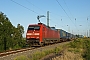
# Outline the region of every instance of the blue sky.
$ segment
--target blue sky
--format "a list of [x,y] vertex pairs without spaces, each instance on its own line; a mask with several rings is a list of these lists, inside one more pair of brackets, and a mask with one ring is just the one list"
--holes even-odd
[[[47,11],[51,12],[49,13],[50,17],[50,26],[55,26],[56,24],[56,28],[59,28],[72,33],[75,34],[82,34],[86,36],[87,36],[87,29],[88,31],[88,35],[89,37],[90,23],[90,0],[0,0],[0,11],[6,14],[9,19],[10,19],[11,23],[15,26],[17,26],[18,22],[19,23],[23,26],[24,26],[25,32],[24,36],[25,36],[27,28],[29,24],[36,24],[38,23],[37,16],[38,15],[43,15],[47,16]],[[42,23],[47,24],[47,20],[46,22],[47,17],[44,17],[40,19]],[[58,3],[59,1],[59,5]],[[75,19],[76,17],[76,21]]]

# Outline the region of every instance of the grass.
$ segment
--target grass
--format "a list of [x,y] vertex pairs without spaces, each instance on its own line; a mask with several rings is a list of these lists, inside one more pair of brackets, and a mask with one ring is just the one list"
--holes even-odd
[[19,56],[14,59],[15,60],[39,60],[43,57],[52,53],[53,53],[57,54],[61,49],[62,51],[62,47],[58,46],[60,47],[53,48],[55,49],[49,49],[48,51],[48,49],[44,51],[37,51],[30,56],[31,57],[23,56]]
[[68,51],[76,53],[81,53],[83,58],[86,60],[90,60],[90,38],[81,38],[83,39],[79,39],[75,40],[69,44],[68,45],[69,49],[68,47]]
[[56,48],[48,50],[42,51],[38,51],[33,54],[31,59],[29,60],[39,60],[43,57],[52,53],[56,53],[55,54],[59,52],[61,49],[62,48],[57,47]]
[[43,57],[52,53],[55,53],[56,54],[62,50],[63,48],[67,47],[69,48],[67,48],[69,52],[76,54],[81,54],[81,55],[84,59],[85,60],[90,60],[90,39],[86,38],[84,38],[80,39],[82,38],[75,40],[74,41],[69,43],[70,44],[66,44],[62,46],[57,47],[53,49],[49,49],[42,51],[37,51],[34,53],[29,57],[25,56],[19,56],[14,59],[15,60],[39,60]]
[[26,56],[22,55],[17,57],[13,60],[31,60]]

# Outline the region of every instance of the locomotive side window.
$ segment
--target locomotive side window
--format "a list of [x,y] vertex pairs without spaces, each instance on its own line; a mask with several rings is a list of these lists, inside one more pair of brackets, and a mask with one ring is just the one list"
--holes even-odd
[[40,26],[30,26],[29,25],[28,30],[40,30]]

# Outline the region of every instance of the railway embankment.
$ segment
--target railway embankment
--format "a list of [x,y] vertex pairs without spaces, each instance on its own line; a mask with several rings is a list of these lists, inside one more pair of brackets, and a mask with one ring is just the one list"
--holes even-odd
[[68,43],[70,44],[65,45],[68,47],[63,51],[63,54],[58,56],[56,56],[50,59],[53,60],[90,60],[90,38],[82,38],[84,39],[80,39],[74,40],[75,41]]
[[[14,60],[16,60],[20,59],[21,60],[26,58],[30,60],[47,60],[48,58],[48,60],[56,56],[56,54],[60,52],[61,51],[63,51],[63,47],[65,48],[67,47],[64,47],[66,44],[70,43],[70,40],[69,42],[65,42],[51,45],[39,48],[34,51],[33,49],[33,54],[27,55],[29,56],[22,55],[14,58]],[[20,57],[24,56],[24,58],[22,58]],[[45,59],[45,57],[46,57],[46,58]]]
[[21,52],[12,54],[6,56],[0,57],[0,60],[29,60],[27,59],[32,60],[39,60],[43,57],[47,55],[49,55],[49,54],[54,52],[55,53],[61,49],[63,49],[61,47],[59,48],[56,47],[62,46],[69,43],[70,42],[62,42],[64,43],[60,43],[47,46],[36,48],[34,49]]
[[90,38],[83,38],[81,39],[82,38],[75,40],[71,42],[65,42],[61,43],[48,46],[42,47],[28,51],[17,54],[16,55],[12,57],[12,55],[4,58],[3,60],[8,60],[6,59],[13,60],[90,60]]

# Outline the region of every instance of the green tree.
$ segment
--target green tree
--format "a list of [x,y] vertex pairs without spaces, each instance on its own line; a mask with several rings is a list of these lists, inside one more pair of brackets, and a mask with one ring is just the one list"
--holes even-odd
[[[9,20],[6,16],[6,15],[3,14],[5,13],[0,12],[0,43],[1,43],[0,47],[2,51],[5,47],[5,49],[9,49],[9,47],[13,46],[9,43],[12,43],[11,39],[12,29],[13,26]],[[5,43],[6,44],[6,48],[5,45]],[[6,42],[7,42],[8,43],[6,43]]]
[[18,24],[17,27],[13,26],[9,19],[7,18],[9,17],[5,17],[7,16],[3,14],[5,13],[0,12],[0,51],[4,51],[6,48],[6,50],[10,49],[14,49],[21,48],[25,45],[25,41],[23,41],[23,36],[22,36],[24,32],[24,27],[22,25]]

